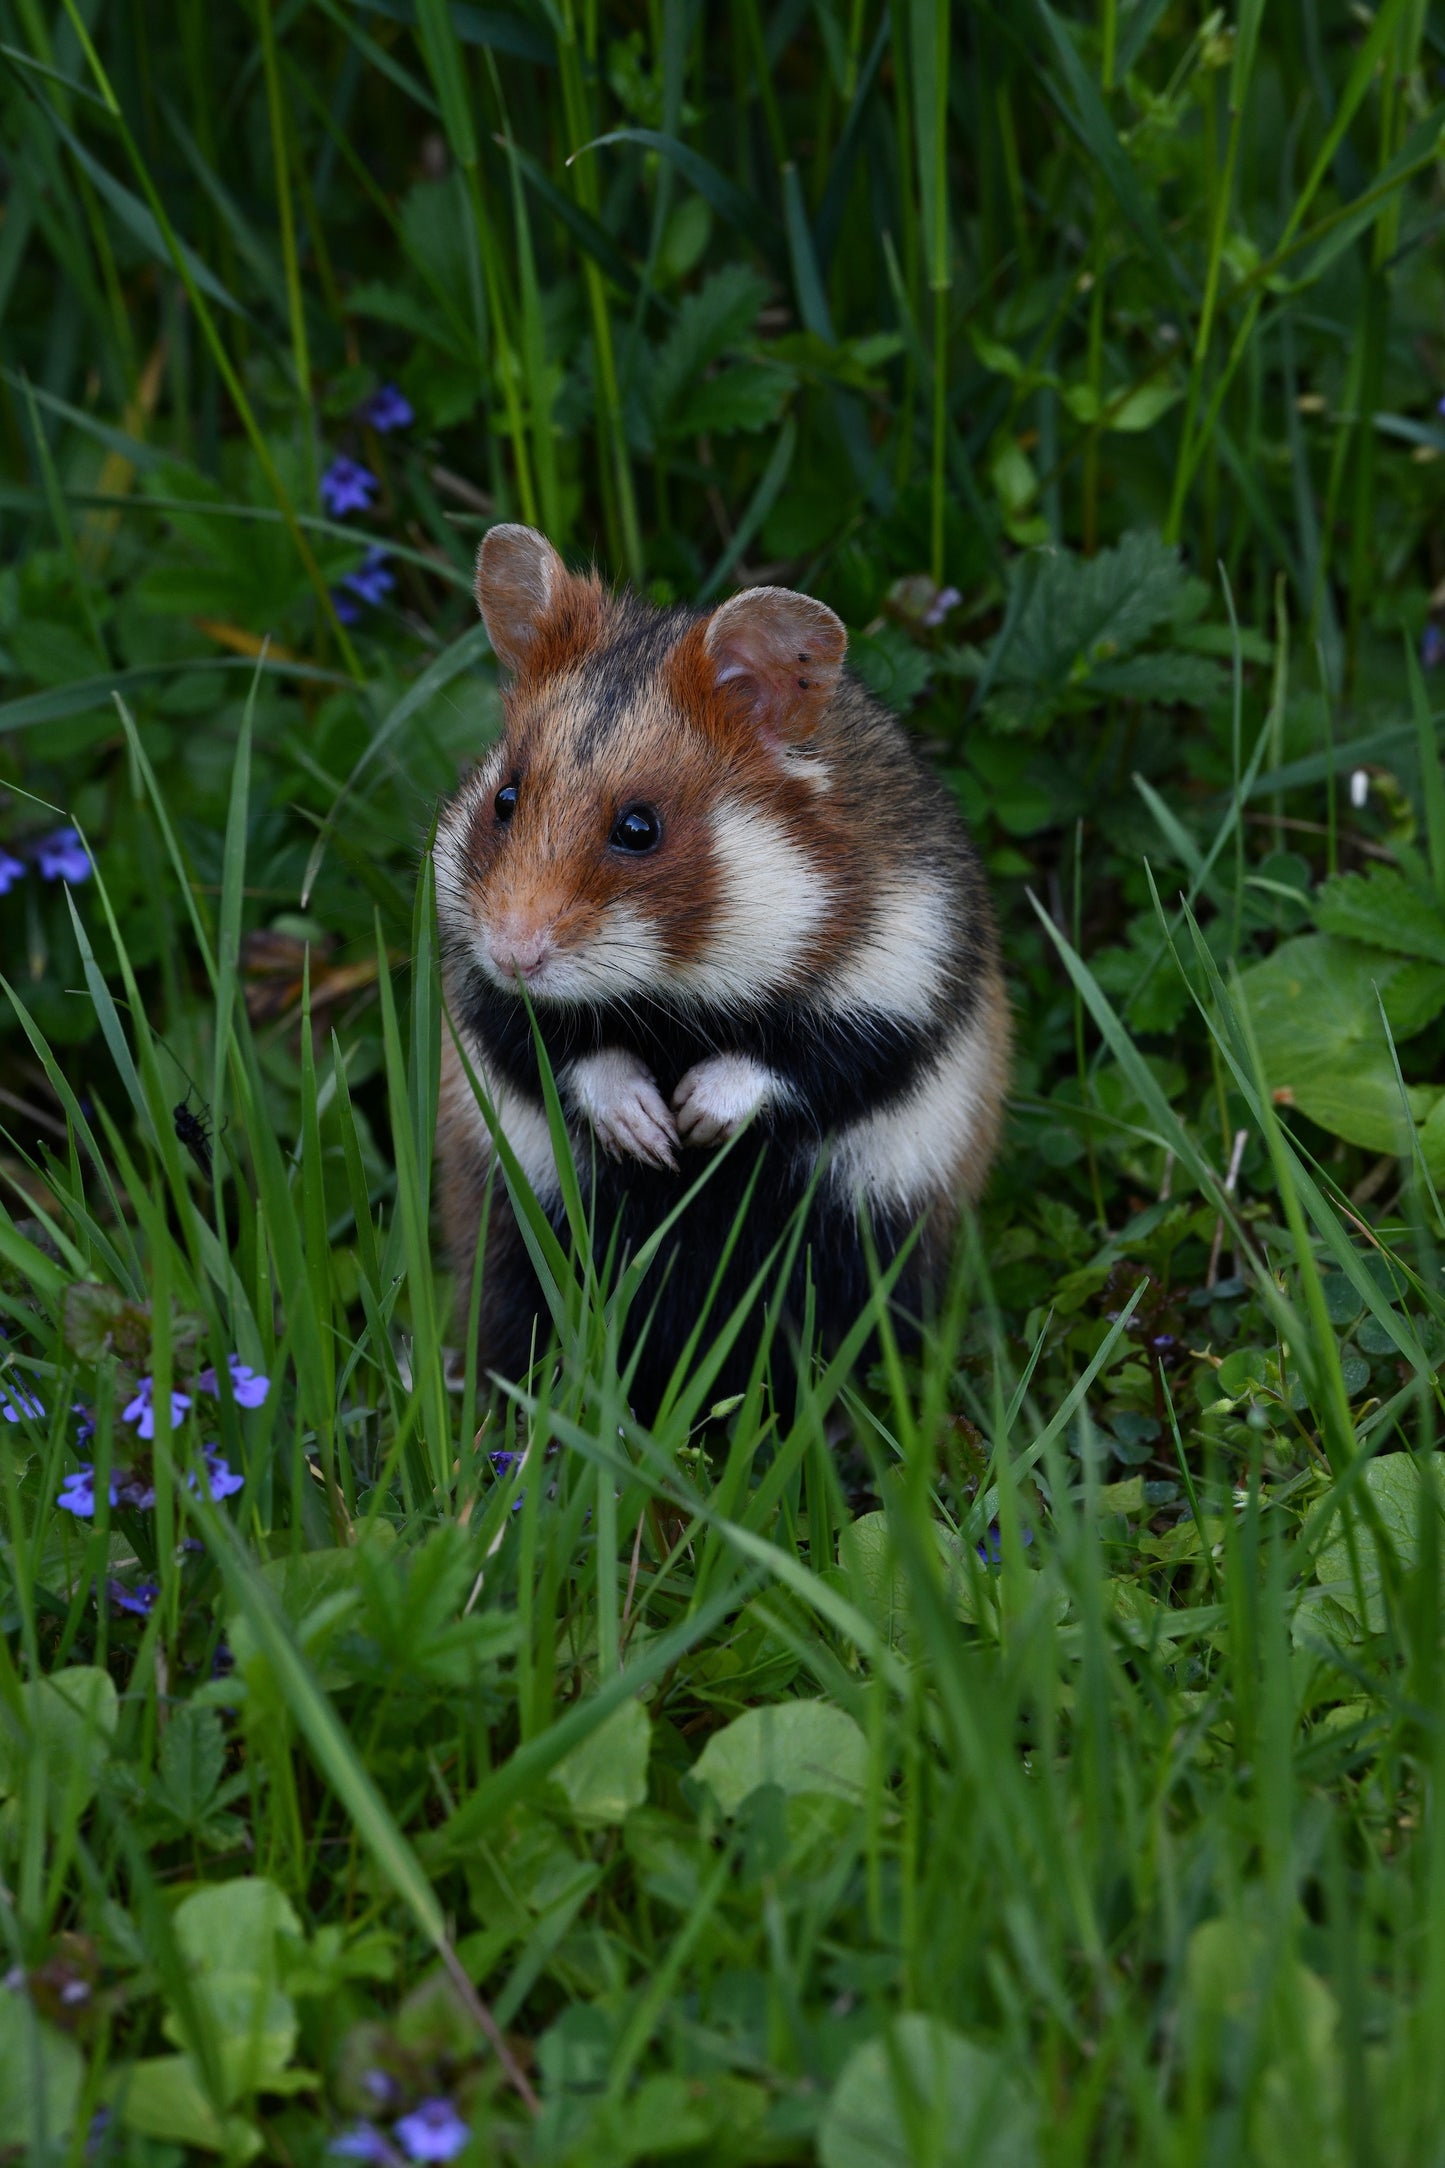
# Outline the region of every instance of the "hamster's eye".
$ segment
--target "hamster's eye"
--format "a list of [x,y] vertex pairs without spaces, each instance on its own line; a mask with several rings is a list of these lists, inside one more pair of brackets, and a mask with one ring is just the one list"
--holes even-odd
[[660,843],[662,831],[660,818],[655,808],[643,803],[634,803],[623,808],[616,819],[609,838],[611,846],[639,855],[651,851]]
[[494,801],[494,810],[499,823],[505,825],[510,821],[516,808],[518,796],[518,786],[514,783],[509,783],[499,790]]

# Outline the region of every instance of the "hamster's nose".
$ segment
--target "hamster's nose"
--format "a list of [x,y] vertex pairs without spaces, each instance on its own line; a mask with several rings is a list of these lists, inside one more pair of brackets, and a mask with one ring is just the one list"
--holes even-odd
[[553,945],[550,933],[546,928],[526,927],[504,920],[488,932],[487,948],[496,966],[505,974],[518,973],[526,980],[535,976],[551,956]]

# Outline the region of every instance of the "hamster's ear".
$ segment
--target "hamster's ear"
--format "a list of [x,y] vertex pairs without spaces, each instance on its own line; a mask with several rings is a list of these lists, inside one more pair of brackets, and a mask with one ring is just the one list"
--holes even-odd
[[475,575],[475,594],[495,654],[512,671],[546,669],[583,644],[595,626],[600,609],[600,590],[596,582],[571,574],[550,542],[534,530],[519,524],[501,524],[489,530],[479,547]]
[[706,626],[703,644],[720,688],[729,688],[759,730],[786,743],[810,737],[836,690],[846,650],[847,632],[836,614],[815,598],[776,587],[758,587],[741,591],[713,613]]

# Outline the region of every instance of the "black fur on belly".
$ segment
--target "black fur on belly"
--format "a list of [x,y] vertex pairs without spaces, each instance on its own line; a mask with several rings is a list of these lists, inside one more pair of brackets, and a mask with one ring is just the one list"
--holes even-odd
[[[776,1289],[790,1224],[807,1193],[813,1155],[745,1135],[719,1164],[670,1235],[641,1285],[622,1336],[622,1369],[643,1340],[630,1398],[639,1420],[652,1420],[679,1355],[693,1332],[751,1184],[751,1198],[698,1345],[705,1352],[778,1243],[784,1244],[756,1304],[711,1390],[713,1399],[744,1391]],[[772,1338],[770,1359],[775,1390],[786,1396],[793,1375],[792,1348],[804,1317],[806,1292],[811,1279],[818,1339],[825,1352],[835,1347],[864,1309],[872,1289],[857,1216],[851,1205],[816,1189]],[[592,1218],[594,1253],[600,1265],[616,1235],[617,1272],[672,1209],[700,1170],[699,1155],[688,1153],[678,1174],[597,1157],[582,1179]],[[509,1226],[491,1262],[501,1284],[484,1290],[480,1366],[516,1380],[549,1339],[548,1312],[515,1226]],[[905,1335],[921,1294],[918,1250],[913,1251],[891,1295]],[[907,1232],[909,1223],[874,1217],[871,1234],[880,1269],[887,1268]],[[560,1204],[551,1215],[564,1244],[568,1235]],[[492,1210],[510,1215],[510,1204],[499,1195]]]
[[[716,1054],[743,1054],[764,1065],[792,1088],[792,1103],[763,1117],[772,1136],[816,1139],[897,1099],[911,1087],[934,1052],[933,1041],[919,1024],[875,1011],[833,1015],[792,996],[776,996],[750,1012],[721,1015],[686,1011],[658,1000],[537,1006],[537,1023],[555,1074],[570,1062],[605,1049],[628,1050],[645,1063],[666,1100],[692,1065]],[[475,969],[467,975],[460,1004],[461,1017],[499,1076],[541,1104],[540,1075],[532,1024],[524,1004]]]

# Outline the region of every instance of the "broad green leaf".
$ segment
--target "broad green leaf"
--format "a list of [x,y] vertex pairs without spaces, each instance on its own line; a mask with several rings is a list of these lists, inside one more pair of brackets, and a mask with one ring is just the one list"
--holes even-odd
[[16,2148],[16,2157],[38,2161],[51,2158],[57,2142],[67,2137],[73,2125],[82,2081],[82,2057],[74,2042],[38,2017],[27,1993],[0,1986],[0,2153]]
[[73,1810],[89,1802],[108,1759],[118,1720],[118,1694],[109,1674],[93,1666],[76,1666],[24,1684],[19,1689],[25,1727],[22,1733],[0,1708],[0,1795],[18,1792],[32,1784],[42,1766],[52,1805],[63,1803]]
[[651,1746],[651,1724],[642,1703],[634,1699],[625,1702],[552,1770],[551,1779],[564,1793],[575,1818],[581,1823],[603,1825],[620,1823],[647,1798],[647,1764]]
[[1367,872],[1340,875],[1323,883],[1316,901],[1316,920],[1322,931],[1445,965],[1445,910],[1433,896],[1412,885],[1394,868],[1373,865]]
[[1278,1103],[1295,1106],[1332,1133],[1378,1152],[1402,1152],[1408,1145],[1397,1082],[1376,1000],[1377,987],[1396,1041],[1406,1040],[1429,1024],[1445,1004],[1445,966],[1419,963],[1320,933],[1287,940],[1265,961],[1242,974],[1240,982],[1268,1083]]
[[693,1767],[692,1776],[709,1787],[724,1815],[732,1815],[759,1785],[773,1784],[789,1795],[825,1793],[857,1803],[862,1797],[868,1774],[868,1752],[864,1734],[850,1715],[822,1701],[795,1700],[748,1710],[710,1739]]
[[189,2057],[177,2054],[147,2058],[119,2071],[109,2095],[123,2125],[138,2134],[196,2148],[203,2152],[223,2155],[228,2162],[242,2163],[255,2157],[263,2143],[259,2133],[240,2117],[227,2116],[223,2121],[212,2106]]
[[[1424,1461],[1404,1452],[1371,1459],[1360,1477],[1373,1498],[1402,1570],[1408,1572],[1418,1561],[1422,1511],[1445,1511],[1445,1461],[1437,1454]],[[1350,1561],[1350,1548],[1343,1531],[1321,1549],[1315,1563],[1321,1591],[1357,1619],[1360,1615],[1360,1592],[1364,1598],[1364,1623],[1372,1633],[1383,1631],[1386,1621],[1379,1551],[1374,1534],[1357,1519],[1353,1541],[1360,1574],[1358,1591]]]
[[998,2055],[971,2042],[936,2018],[913,2011],[894,2020],[887,2031],[856,2049],[847,2062],[827,2106],[818,2137],[821,2168],[910,2168],[924,2160],[959,2168],[1032,2168],[1038,2157],[1035,2113]]

